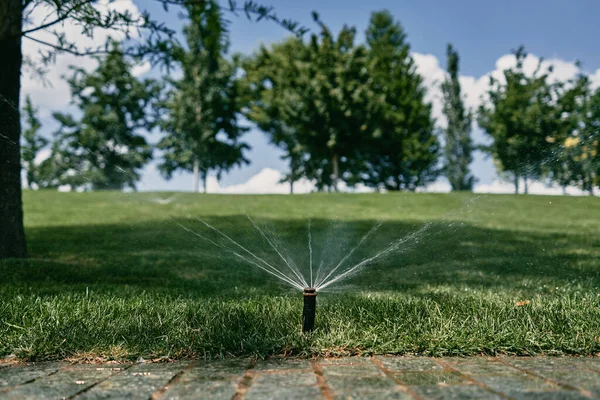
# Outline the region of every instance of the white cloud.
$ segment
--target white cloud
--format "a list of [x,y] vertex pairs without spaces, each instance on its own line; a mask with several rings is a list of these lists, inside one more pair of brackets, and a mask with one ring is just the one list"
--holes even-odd
[[[70,93],[69,88],[63,77],[70,74],[69,66],[73,65],[86,69],[94,68],[97,64],[92,57],[79,57],[68,54],[61,54],[56,57],[56,62],[49,66],[43,82],[37,77],[32,77],[28,71],[24,71],[22,79],[22,100],[27,95],[31,96],[33,102],[40,110],[42,117],[48,116],[53,111],[66,107],[70,101]],[[52,28],[65,34],[68,39],[75,41],[80,48],[102,46],[109,37],[118,40],[125,38],[122,33],[103,30],[96,30],[92,39],[82,33],[81,28],[68,19]],[[100,0],[96,6],[99,10],[106,10],[110,9],[123,12],[127,10],[135,17],[141,15],[132,0]],[[35,6],[31,16],[31,24],[25,27],[25,29],[37,26],[44,20],[53,20],[52,9],[41,3]],[[35,61],[40,59],[39,53],[47,51],[48,47],[23,37],[23,55]],[[44,30],[40,30],[29,35],[35,38],[50,43],[56,44],[57,40],[53,34]],[[147,67],[142,64],[135,72],[145,73]],[[137,34],[136,30],[129,33],[135,38]]]
[[[424,78],[424,84],[428,91],[426,101],[432,102],[433,114],[441,128],[446,127],[446,120],[442,112],[442,106],[443,96],[441,90],[441,86],[447,75],[441,63],[434,55],[414,52],[412,55],[418,71]],[[463,75],[459,77],[465,101],[466,106],[474,110],[480,105],[489,87],[490,76],[503,83],[504,79],[503,71],[516,66],[516,57],[511,54],[501,56],[496,62],[494,69],[478,77]],[[580,72],[588,72],[594,87],[600,87],[600,69],[591,72],[582,70],[577,66],[575,61],[568,61],[555,58],[542,60],[541,70],[545,71],[552,65],[553,70],[549,77],[551,82],[564,81],[575,78]],[[533,74],[537,68],[540,61],[539,57],[529,53],[522,64],[526,74]]]
[[151,67],[151,64],[147,61],[145,61],[140,64],[134,66],[131,71],[132,75],[136,77],[139,77],[145,74],[150,71]]
[[[283,176],[282,172],[271,168],[265,168],[245,182],[245,183],[221,187],[214,176],[210,176],[207,180],[207,193],[261,194],[289,194],[290,188],[288,183],[279,183]],[[294,184],[294,193],[308,193],[314,190],[314,185],[306,179],[302,179]]]
[[[513,183],[499,180],[496,180],[490,184],[486,184],[476,185],[474,189],[474,193],[514,193],[514,187]],[[548,185],[542,182],[535,181],[529,182],[528,189],[528,194],[543,195],[560,195],[564,194],[563,190],[564,189],[557,185]],[[577,187],[570,186],[566,188],[566,194],[579,196],[587,194]],[[524,182],[520,181],[519,193],[524,193]]]
[[35,165],[39,165],[51,155],[51,151],[49,148],[45,148],[45,149],[40,150],[36,155],[34,159],[34,163]]
[[[207,193],[234,194],[289,194],[289,183],[279,183],[283,175],[280,171],[270,168],[265,168],[244,183],[226,186],[221,186],[213,176],[209,177],[207,181]],[[474,193],[514,193],[513,183],[497,180],[490,184],[483,184],[475,185]],[[529,194],[546,195],[559,195],[563,194],[563,189],[557,185],[550,186],[538,181],[529,182]],[[450,192],[451,188],[446,179],[440,179],[424,188],[419,188],[417,192],[440,193]],[[294,184],[294,193],[300,194],[314,192],[316,189],[313,183],[305,179]],[[345,192],[362,193],[373,192],[372,189],[362,186],[350,189],[340,184],[340,191]],[[585,195],[586,193],[575,187],[567,187],[567,194],[572,195]],[[523,191],[523,181],[520,184],[521,194]]]

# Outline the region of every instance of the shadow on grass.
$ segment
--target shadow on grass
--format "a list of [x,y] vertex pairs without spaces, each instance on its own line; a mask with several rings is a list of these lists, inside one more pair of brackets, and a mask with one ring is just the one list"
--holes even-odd
[[[90,290],[120,293],[147,291],[158,291],[187,297],[246,296],[267,291],[276,294],[297,293],[297,289],[282,285],[278,280],[247,264],[231,253],[217,247],[214,243],[232,248],[247,256],[246,252],[194,219],[176,221],[195,232],[186,231],[174,221],[145,222],[138,224],[34,228],[27,231],[32,259],[24,261],[13,260],[0,263],[1,287],[35,291],[38,295]],[[489,229],[458,222],[433,222],[427,225],[385,221],[377,233],[367,239],[337,271],[342,271],[385,248],[396,239],[404,240],[396,250],[377,260],[358,274],[331,287],[333,291],[342,290],[350,284],[353,288],[374,291],[400,291],[419,295],[425,288],[442,287],[458,290],[466,288],[529,291],[550,291],[573,285],[582,285],[592,288],[600,286],[600,238],[578,235]],[[311,224],[314,276],[321,262],[331,270],[377,221],[345,221],[313,220]],[[289,255],[310,280],[307,221],[278,219],[257,221],[284,256]],[[206,218],[242,246],[284,271],[288,267],[244,215]],[[327,274],[320,271],[321,278]]]

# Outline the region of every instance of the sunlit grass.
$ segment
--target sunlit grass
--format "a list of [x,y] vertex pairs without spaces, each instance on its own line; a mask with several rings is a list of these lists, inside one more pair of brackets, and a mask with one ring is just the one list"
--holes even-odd
[[[15,354],[22,358],[35,359],[102,356],[107,358],[168,357],[198,357],[287,354],[305,355],[375,353],[409,353],[439,355],[498,354],[592,354],[600,352],[600,203],[596,198],[456,194],[446,195],[420,194],[273,196],[232,196],[177,194],[166,206],[155,201],[173,194],[153,194],[25,192],[25,216],[31,259],[0,262],[0,356]],[[282,262],[251,226],[246,214],[271,231],[307,276],[308,272],[307,218],[311,218],[315,263],[339,260],[376,221],[384,221],[378,232],[347,261],[351,265],[387,246],[392,241],[428,226],[416,239],[345,281],[319,294],[315,334],[304,336],[300,334],[301,293],[182,229],[179,222],[212,239],[220,239],[194,218],[206,219],[256,254],[283,268]]]

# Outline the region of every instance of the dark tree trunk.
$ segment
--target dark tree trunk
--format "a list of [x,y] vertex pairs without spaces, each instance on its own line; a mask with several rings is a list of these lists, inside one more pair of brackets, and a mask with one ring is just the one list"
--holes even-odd
[[20,146],[20,80],[22,59],[21,46],[22,12],[22,0],[0,0],[0,156],[0,259],[15,257],[27,257],[27,252],[23,224],[21,181]]
[[338,190],[339,170],[339,160],[337,154],[332,155],[332,172],[333,170],[332,183],[333,189],[336,193]]
[[207,192],[207,174],[206,172],[202,174],[203,184],[203,193],[206,194]]
[[514,182],[515,194],[518,194],[519,192],[519,178],[518,174],[515,174],[514,177]]
[[528,181],[526,176],[524,179],[524,194],[528,194]]

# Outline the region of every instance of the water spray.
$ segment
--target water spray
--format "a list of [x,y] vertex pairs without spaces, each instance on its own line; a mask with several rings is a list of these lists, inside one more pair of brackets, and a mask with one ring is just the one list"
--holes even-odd
[[309,287],[303,289],[304,302],[302,320],[302,333],[311,333],[314,329],[316,307],[316,301],[317,293],[315,288],[307,288]]

